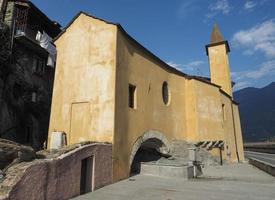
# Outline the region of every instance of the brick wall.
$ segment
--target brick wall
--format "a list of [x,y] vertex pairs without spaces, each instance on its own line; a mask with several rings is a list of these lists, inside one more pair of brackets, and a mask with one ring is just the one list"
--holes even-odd
[[89,144],[75,149],[56,158],[52,159],[35,160],[31,163],[22,163],[17,166],[16,165],[18,174],[8,174],[5,179],[0,188],[0,199],[9,200],[17,200],[22,199],[35,200],[39,199],[44,200],[44,199],[59,200],[66,199],[80,195],[81,161],[88,157],[94,157],[93,182],[93,187],[91,190],[97,189],[112,183],[112,144],[96,143],[93,144]]

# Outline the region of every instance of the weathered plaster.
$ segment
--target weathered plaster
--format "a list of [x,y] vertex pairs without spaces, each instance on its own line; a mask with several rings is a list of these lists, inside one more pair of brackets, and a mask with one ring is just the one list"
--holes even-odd
[[[49,131],[49,141],[51,137],[51,133],[55,130],[63,130],[67,135],[69,143],[76,143],[85,140],[105,141],[112,142],[114,131],[114,119],[115,65],[116,27],[99,20],[93,19],[83,14],[82,13],[66,31],[66,34],[62,35],[56,42],[58,54],[54,88],[53,93],[51,116]],[[82,119],[87,120],[82,124],[76,124]],[[84,107],[80,105],[86,103]]]

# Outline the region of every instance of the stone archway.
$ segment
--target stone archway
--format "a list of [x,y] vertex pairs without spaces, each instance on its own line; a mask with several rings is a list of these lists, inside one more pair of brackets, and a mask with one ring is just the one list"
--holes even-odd
[[158,131],[151,130],[146,132],[141,136],[137,139],[132,148],[132,149],[129,160],[130,174],[136,173],[132,171],[137,169],[137,174],[138,173],[140,169],[140,162],[145,162],[157,160],[161,158],[161,157],[165,155],[169,155],[170,147],[170,145],[164,134]]

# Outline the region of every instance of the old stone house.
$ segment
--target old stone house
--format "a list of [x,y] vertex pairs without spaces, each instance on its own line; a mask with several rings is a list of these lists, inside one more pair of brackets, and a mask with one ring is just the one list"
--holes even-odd
[[214,155],[219,155],[229,162],[238,162],[244,159],[238,104],[232,99],[232,86],[228,56],[230,50],[228,42],[224,40],[216,24],[212,32],[210,44],[206,45],[206,52],[208,56],[210,68],[210,78],[199,77],[186,74],[170,66],[141,45],[124,30],[120,24],[111,22],[80,12],[64,29],[62,33],[55,39],[58,54],[54,84],[48,140],[48,147],[53,148],[55,132],[62,132],[66,134],[68,144],[72,144],[85,141],[93,141],[108,142],[113,145],[112,156],[113,180],[116,181],[128,177],[131,172],[131,167],[135,158],[142,150],[155,149],[162,153],[169,152],[169,146],[173,140],[183,140],[208,149]]
[[50,110],[55,64],[54,46],[51,42],[51,38],[56,37],[61,31],[59,24],[51,20],[32,3],[26,0],[0,0],[2,22],[8,26],[10,31],[10,46],[11,56],[6,67],[1,66],[1,71],[6,70],[7,73],[1,77],[0,92],[0,137],[21,143],[30,145],[38,150],[42,147],[47,136]]

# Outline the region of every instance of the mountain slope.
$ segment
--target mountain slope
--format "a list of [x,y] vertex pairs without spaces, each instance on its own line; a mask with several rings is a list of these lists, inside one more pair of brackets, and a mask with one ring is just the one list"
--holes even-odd
[[234,93],[234,98],[239,104],[241,121],[244,140],[246,142],[264,141],[269,139],[275,136],[275,82],[274,82],[263,88],[256,88],[248,87],[250,88],[245,88]]

